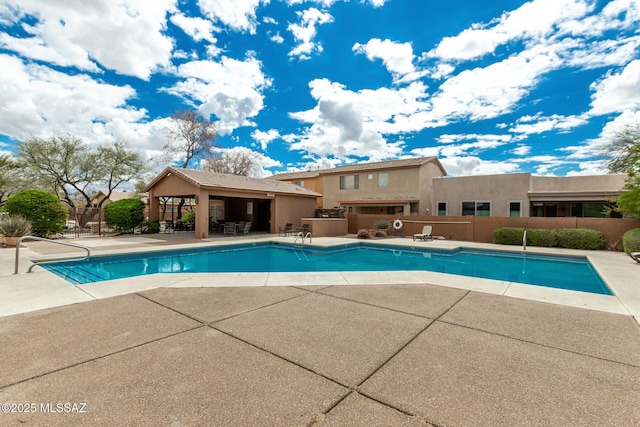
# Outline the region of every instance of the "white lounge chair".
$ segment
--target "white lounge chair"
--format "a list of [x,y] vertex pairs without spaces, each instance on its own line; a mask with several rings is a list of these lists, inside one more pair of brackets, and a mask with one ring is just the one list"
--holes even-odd
[[418,239],[425,241],[429,239],[433,240],[432,231],[432,226],[430,225],[424,225],[423,228],[422,233],[414,234],[413,237],[414,242]]
[[630,253],[631,258],[637,262],[640,263],[640,252],[633,252],[635,253]]

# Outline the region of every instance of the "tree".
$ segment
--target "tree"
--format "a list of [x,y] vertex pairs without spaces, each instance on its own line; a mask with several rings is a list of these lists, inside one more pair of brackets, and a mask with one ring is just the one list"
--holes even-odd
[[[178,110],[171,116],[172,126],[165,129],[166,133],[169,138],[169,142],[164,147],[165,156],[172,158],[177,155],[183,160],[181,167],[188,168],[192,160],[205,155],[210,152],[213,147],[213,143],[216,139],[215,124],[206,119],[194,110]],[[179,220],[182,215],[182,208],[185,202],[184,198],[179,201],[177,212],[177,216]]]
[[211,151],[216,137],[215,124],[206,119],[194,110],[186,110],[184,111],[176,111],[171,117],[172,125],[164,130],[170,139],[164,148],[165,155],[170,158],[176,155],[180,156],[182,161],[181,168],[188,168],[192,160],[201,156]]
[[50,234],[55,233],[59,233],[64,227],[68,214],[61,201],[55,196],[47,192],[38,190],[22,190],[9,198],[4,206],[10,215],[20,215],[31,221],[32,230],[33,234],[40,237],[45,237]]
[[217,153],[210,158],[205,160],[202,164],[202,169],[213,172],[247,176],[254,176],[258,165],[258,161],[255,153],[250,150],[241,147],[233,150],[226,150],[220,153]]
[[144,203],[139,199],[131,198],[133,199],[124,199],[107,204],[104,209],[105,220],[108,225],[112,226],[120,233],[124,233],[133,232],[135,228],[141,226],[144,222],[144,217],[143,213],[144,209]]
[[627,173],[628,177],[625,184],[623,193],[615,199],[619,209],[640,219],[640,124],[636,124],[628,126],[620,132],[616,134],[608,148],[609,156],[609,160],[607,165],[610,171],[616,173]]
[[7,154],[0,154],[0,206],[4,205],[6,198],[19,188],[19,184],[21,175],[20,170],[20,165],[16,159]]
[[83,214],[91,205],[92,194],[96,191],[103,190],[108,196],[121,184],[129,181],[142,174],[146,170],[146,166],[138,154],[127,149],[124,143],[117,141],[111,145],[102,145],[93,150],[78,138],[67,136],[54,136],[47,139],[32,137],[24,141],[19,147],[19,157],[22,161],[34,180],[44,182],[53,193],[59,194],[61,199],[71,208],[83,208]]

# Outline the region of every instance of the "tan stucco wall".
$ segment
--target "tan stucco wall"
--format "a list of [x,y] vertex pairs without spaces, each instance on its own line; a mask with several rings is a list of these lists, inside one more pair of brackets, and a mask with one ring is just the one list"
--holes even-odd
[[[432,208],[434,200],[433,180],[438,177],[442,177],[443,173],[439,166],[430,162],[421,167],[419,173],[419,180],[420,184],[419,191],[419,197],[420,201],[418,209],[417,215],[424,215],[433,214]],[[430,212],[426,212],[428,208]]]
[[526,173],[460,177],[453,177],[437,178],[433,180],[433,197],[432,214],[437,215],[437,202],[447,202],[448,216],[461,216],[462,201],[474,201],[478,202],[491,201],[491,216],[509,216],[508,205],[510,201],[521,201],[521,216],[529,216],[529,204],[528,195],[530,174]]
[[301,218],[306,217],[315,217],[316,197],[299,197],[283,195],[276,195],[276,200],[272,205],[271,234],[278,233],[279,228],[284,228],[287,223],[292,223],[294,227],[301,227]]
[[300,222],[310,224],[310,231],[313,237],[329,237],[344,236],[348,234],[348,224],[347,219],[339,218],[302,218]]
[[[370,171],[348,172],[341,174],[332,174],[324,176],[324,208],[332,208],[340,205],[339,202],[349,200],[377,200],[400,199],[418,199],[420,186],[420,173],[418,168],[408,168],[404,169],[394,169]],[[359,175],[359,189],[349,190],[340,190],[340,176],[347,176],[349,175]],[[378,173],[388,173],[389,177],[388,187],[378,187]],[[369,180],[369,174],[373,175]]]
[[[590,193],[588,192],[599,193],[617,193],[624,187],[627,176],[623,174],[608,174],[610,175],[587,176],[563,177],[545,177],[531,176],[531,191],[534,195],[542,192],[541,197],[544,198],[544,193],[563,192]],[[594,194],[595,200],[600,200],[601,196]]]
[[[299,178],[293,179],[281,180],[287,182],[294,184],[297,182],[302,181],[304,184],[304,188],[314,191],[318,193],[323,194],[323,176],[318,176],[316,177],[300,179]],[[317,202],[316,200],[317,207],[323,207],[323,197],[317,197]]]

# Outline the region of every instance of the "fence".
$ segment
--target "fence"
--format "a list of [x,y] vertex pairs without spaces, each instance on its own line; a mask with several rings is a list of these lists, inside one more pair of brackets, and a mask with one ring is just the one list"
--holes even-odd
[[502,227],[518,227],[532,229],[586,228],[596,230],[601,232],[610,245],[620,247],[618,243],[623,235],[627,230],[640,227],[640,220],[621,218],[542,217],[493,217],[471,216],[407,216],[348,214],[348,232],[355,235],[358,230],[374,228],[375,221],[386,220],[391,224],[398,218],[403,224],[402,230],[394,230],[391,226],[388,233],[393,236],[400,236],[409,237],[422,231],[423,226],[428,224],[433,226],[433,235],[443,237],[449,240],[470,241],[474,242],[491,243],[493,238],[493,230]]
[[103,236],[110,236],[115,234],[114,229],[110,227],[104,222],[102,209],[96,208],[81,208],[79,209],[72,209],[69,215],[66,225],[62,232],[62,236],[69,238]]

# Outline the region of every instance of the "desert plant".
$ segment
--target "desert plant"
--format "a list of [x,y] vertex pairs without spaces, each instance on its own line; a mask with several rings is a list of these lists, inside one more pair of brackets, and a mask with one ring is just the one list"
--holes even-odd
[[564,248],[593,250],[604,249],[606,241],[603,236],[602,233],[595,230],[577,228],[579,229],[561,229],[557,231],[558,246]]
[[497,244],[510,245],[522,245],[522,243],[524,232],[524,228],[506,227],[501,227],[493,231],[493,242]]
[[121,233],[129,233],[133,232],[135,228],[141,226],[144,222],[144,216],[143,212],[144,208],[144,203],[139,199],[131,198],[129,199],[124,199],[110,203],[104,207],[104,217],[107,224],[115,228],[116,232]]
[[357,238],[362,239],[367,239],[371,238],[371,237],[368,230],[366,229],[360,229],[357,234]]
[[146,226],[147,232],[152,234],[154,233],[158,233],[160,229],[160,225],[158,221],[154,220],[150,221],[146,224]]
[[387,237],[387,233],[383,230],[379,230],[379,229],[374,232],[374,237],[382,238],[386,238]]
[[194,230],[195,226],[195,215],[196,217],[195,211],[190,211],[192,212],[185,213],[180,220],[184,229],[189,230]]
[[20,215],[14,215],[12,216],[3,216],[0,220],[0,234],[1,234],[7,237],[20,237],[25,236],[30,234],[32,229],[30,221],[24,217]]
[[527,244],[532,246],[549,247],[554,247],[558,245],[558,241],[557,234],[556,230],[552,229],[527,229]]
[[623,234],[622,239],[622,244],[624,252],[628,254],[634,252],[640,252],[640,228],[636,228],[627,231]]
[[387,230],[389,227],[389,222],[385,220],[379,220],[374,223],[374,227],[379,230]]
[[58,233],[62,231],[65,225],[68,214],[61,201],[55,196],[44,191],[36,190],[22,190],[9,198],[5,204],[5,209],[11,216],[20,215],[31,221],[32,232],[35,236],[44,237],[48,235]]

